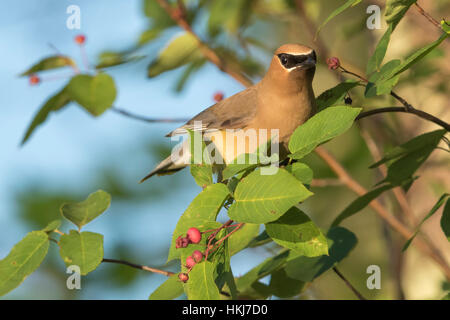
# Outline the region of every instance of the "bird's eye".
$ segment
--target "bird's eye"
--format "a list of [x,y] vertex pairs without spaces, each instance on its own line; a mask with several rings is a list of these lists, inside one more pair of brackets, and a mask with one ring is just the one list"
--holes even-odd
[[288,62],[288,60],[287,56],[283,55],[280,57],[280,59],[281,63],[285,66]]

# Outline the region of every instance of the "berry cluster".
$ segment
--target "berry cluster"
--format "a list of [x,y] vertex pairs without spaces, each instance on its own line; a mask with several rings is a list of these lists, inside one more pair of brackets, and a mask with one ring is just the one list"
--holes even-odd
[[[179,236],[176,241],[176,248],[186,248],[190,244],[198,244],[202,238],[202,234],[197,228],[193,227],[188,229],[185,237]],[[203,260],[203,254],[200,250],[195,250],[192,255],[187,257],[185,263],[186,268],[188,269],[188,273],[181,273],[178,275],[179,281],[186,282],[189,278],[188,274],[195,265]]]
[[186,248],[190,243],[197,244],[201,241],[202,236],[200,231],[196,228],[192,227],[193,228],[188,229],[186,236],[187,237],[180,236],[177,238],[176,243],[176,248]]
[[195,250],[192,254],[192,255],[187,257],[186,260],[185,265],[187,269],[188,267],[188,272],[186,273],[180,273],[178,276],[179,280],[183,282],[186,282],[189,278],[188,274],[196,264],[201,262],[203,259],[203,254],[201,251],[197,250]]

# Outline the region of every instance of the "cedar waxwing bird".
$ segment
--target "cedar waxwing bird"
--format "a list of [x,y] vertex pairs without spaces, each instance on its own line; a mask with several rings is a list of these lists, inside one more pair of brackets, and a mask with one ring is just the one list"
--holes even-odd
[[[290,137],[295,129],[315,113],[315,98],[312,86],[317,58],[314,50],[306,46],[298,44],[286,44],[276,50],[272,59],[269,69],[260,82],[234,95],[215,104],[201,112],[182,126],[169,133],[167,137],[194,132],[201,132],[203,138],[213,144],[216,152],[220,153],[224,163],[228,164],[237,158],[241,154],[254,152],[262,143],[270,141],[272,136],[267,134],[263,137],[259,132],[263,129],[277,132],[280,161],[287,156],[287,147]],[[167,174],[177,171],[189,165],[191,158],[191,146],[188,139],[172,151],[172,155],[165,159],[140,182],[142,182],[156,174],[160,175]],[[252,135],[247,132],[256,133],[258,139],[256,143],[248,143]],[[233,131],[237,138],[227,139],[226,134]],[[238,144],[246,143],[244,147]]]

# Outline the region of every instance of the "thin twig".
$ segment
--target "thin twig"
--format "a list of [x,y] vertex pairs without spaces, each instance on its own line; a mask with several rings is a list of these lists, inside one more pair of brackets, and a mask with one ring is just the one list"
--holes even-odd
[[190,119],[184,118],[151,118],[135,114],[117,107],[111,107],[110,110],[112,111],[120,114],[133,119],[138,120],[149,123],[172,123],[185,122],[189,120]]
[[385,113],[390,113],[394,112],[407,113],[412,114],[426,120],[433,122],[438,125],[442,127],[448,131],[450,131],[450,124],[430,114],[420,110],[414,108],[409,110],[403,107],[384,107],[362,112],[356,117],[356,121],[376,114]]
[[314,187],[322,187],[337,186],[341,186],[344,184],[338,179],[313,179],[311,183],[311,186]]
[[110,263],[114,263],[126,265],[134,268],[150,272],[155,273],[161,274],[169,277],[175,274],[174,272],[167,271],[154,268],[143,265],[140,265],[126,261],[122,260],[114,259],[109,259],[105,258],[101,261],[103,262]]
[[353,285],[349,282],[337,268],[338,267],[332,267],[333,271],[339,276],[350,289],[360,300],[367,300]]
[[221,243],[231,236],[231,235],[237,231],[245,225],[245,223],[239,223],[234,229],[225,236],[217,241],[214,245],[214,247],[213,249],[217,246],[221,245],[219,244]]
[[441,26],[437,20],[436,20],[429,14],[416,2],[414,4],[416,9],[418,10],[421,15],[422,15],[430,22],[435,26],[440,29],[441,29]]
[[208,258],[209,253],[212,248],[212,242],[217,235],[222,229],[226,228],[232,224],[234,222],[231,219],[226,222],[220,227],[210,235],[208,236],[207,240],[208,240],[206,249],[205,254],[205,260],[209,259]]

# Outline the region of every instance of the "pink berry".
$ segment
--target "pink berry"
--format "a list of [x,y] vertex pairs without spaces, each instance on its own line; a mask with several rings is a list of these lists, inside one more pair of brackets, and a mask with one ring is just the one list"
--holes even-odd
[[202,261],[203,257],[203,253],[198,250],[196,250],[192,253],[192,257],[196,264],[197,263],[198,263]]
[[340,62],[338,58],[336,57],[331,57],[326,60],[328,67],[331,70],[335,70],[340,67]]
[[214,101],[216,102],[220,102],[222,99],[223,101],[224,95],[222,92],[219,91],[215,93],[213,97]]
[[32,75],[29,77],[29,81],[30,85],[36,85],[40,83],[41,79],[36,75]]
[[189,278],[189,276],[185,273],[182,273],[178,274],[178,276],[179,280],[183,282],[187,282]]
[[186,266],[189,270],[190,269],[197,263],[193,260],[195,259],[191,256],[190,256],[186,258]]
[[201,234],[201,233],[197,228],[193,227],[189,229],[188,229],[187,233],[187,237],[191,243],[192,243],[196,244],[200,242],[202,237]]
[[86,40],[86,36],[81,34],[79,35],[77,35],[74,39],[76,43],[80,45],[84,44]]

